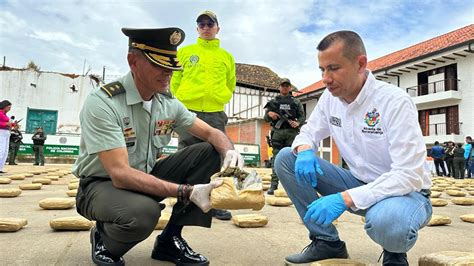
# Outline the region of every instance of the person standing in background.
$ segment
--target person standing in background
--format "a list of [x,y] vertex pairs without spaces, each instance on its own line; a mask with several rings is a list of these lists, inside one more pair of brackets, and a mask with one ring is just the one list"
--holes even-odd
[[443,159],[446,161],[446,165],[448,169],[448,176],[454,177],[454,167],[453,163],[454,155],[454,149],[455,147],[454,142],[450,141],[449,140],[446,144],[446,146],[444,149],[444,153],[446,157]]
[[[207,10],[198,15],[196,22],[198,35],[197,43],[180,48],[177,55],[179,60],[183,66],[183,71],[177,71],[173,73],[170,86],[171,91],[176,98],[184,104],[187,109],[194,113],[202,120],[211,126],[225,133],[225,128],[228,118],[224,111],[225,104],[227,104],[231,98],[236,85],[235,62],[233,56],[228,52],[220,47],[220,40],[215,37],[219,32],[220,28],[216,14],[211,11]],[[183,132],[179,137],[178,149],[180,149],[204,141],[194,136]],[[231,219],[231,213],[225,210],[215,209],[211,212],[216,219],[227,220]]]
[[[447,176],[444,164],[444,159],[445,153],[443,147],[440,146],[438,141],[435,141],[434,145],[431,150],[430,155],[433,158],[437,175],[437,176]],[[442,175],[439,169],[440,167],[442,171]]]
[[303,106],[299,100],[294,98],[291,93],[293,86],[288,78],[284,78],[280,82],[279,88],[280,94],[268,102],[265,106],[265,110],[264,121],[271,123],[271,128],[270,140],[271,138],[273,156],[271,181],[271,186],[266,194],[273,195],[274,191],[278,189],[279,179],[275,172],[274,161],[279,151],[285,147],[291,147],[293,141],[298,134],[301,126],[306,120]]
[[464,170],[465,162],[464,155],[465,151],[462,147],[462,143],[458,143],[455,148],[453,152],[453,160],[454,172],[454,176],[452,176],[456,179],[463,179],[464,177]]
[[20,125],[19,124],[15,124],[12,129],[11,131],[9,147],[9,165],[17,165],[16,161],[15,163],[16,158],[19,148],[22,143],[22,138],[23,138],[22,134],[19,129]]
[[450,141],[446,143],[445,152],[445,160],[447,168],[448,173],[447,175],[451,177],[454,177],[454,170],[453,166],[454,150],[455,146],[453,142],[451,141]]
[[7,114],[10,110],[12,105],[8,100],[3,100],[5,101],[0,102],[0,174],[6,173],[3,170],[7,157],[9,147],[10,129],[15,123],[11,121]]
[[33,149],[35,157],[35,161],[33,165],[39,165],[44,166],[44,152],[43,150],[45,141],[47,137],[46,136],[44,132],[42,127],[37,127],[35,133],[32,137],[33,143]]
[[466,178],[471,178],[472,174],[471,168],[471,164],[474,163],[471,161],[472,153],[472,138],[471,136],[467,136],[465,139],[466,143],[464,147],[465,152],[464,154],[465,164],[465,168],[467,171]]

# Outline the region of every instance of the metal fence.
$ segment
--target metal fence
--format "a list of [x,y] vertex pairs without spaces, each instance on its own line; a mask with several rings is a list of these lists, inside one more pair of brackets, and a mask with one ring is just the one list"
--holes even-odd
[[447,135],[452,134],[458,135],[462,135],[462,124],[463,123],[459,122],[457,123],[453,123],[449,125],[445,123],[439,123],[429,124],[429,131],[425,132],[424,136]]
[[446,91],[453,90],[457,91],[458,89],[458,84],[459,80],[457,79],[444,79],[446,80],[442,80],[425,84],[409,87],[406,90],[408,94],[412,97],[421,96]]

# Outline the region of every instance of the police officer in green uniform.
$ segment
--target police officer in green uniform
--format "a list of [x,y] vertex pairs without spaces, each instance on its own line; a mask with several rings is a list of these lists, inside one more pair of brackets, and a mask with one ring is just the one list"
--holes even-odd
[[17,165],[16,160],[17,154],[21,144],[23,144],[22,140],[23,138],[22,134],[19,129],[20,125],[16,122],[11,130],[11,131],[9,147],[9,165]]
[[37,127],[35,133],[32,137],[33,143],[33,150],[35,158],[35,161],[33,165],[37,165],[44,166],[45,159],[44,156],[44,144],[47,137],[43,130],[43,127]]
[[[292,85],[289,79],[285,78],[281,80],[279,87],[280,94],[268,102],[265,106],[265,111],[264,120],[271,123],[272,129],[271,133],[272,155],[273,153],[272,162],[274,159],[280,150],[285,147],[290,147],[294,139],[299,132],[301,126],[305,120],[305,115],[303,107],[300,101],[296,99],[291,95]],[[272,165],[272,175],[271,186],[267,193],[272,196],[278,187],[279,179],[275,172],[273,162]]]
[[[123,255],[134,246],[148,237],[153,231],[160,216],[163,204],[158,203],[167,197],[177,197],[178,201],[175,205],[168,225],[157,238],[151,255],[153,259],[169,261],[183,265],[209,265],[208,259],[193,250],[181,236],[182,226],[191,225],[210,227],[212,218],[209,212],[211,208],[210,191],[220,185],[221,181],[210,181],[210,176],[221,168],[221,158],[224,158],[223,167],[240,165],[243,160],[224,133],[211,127],[191,113],[176,99],[172,97],[168,90],[170,77],[173,71],[182,69],[176,58],[177,46],[184,40],[184,33],[180,28],[138,29],[123,28],[122,32],[129,37],[128,63],[131,71],[120,79],[91,92],[85,101],[80,114],[81,130],[80,154],[74,165],[73,172],[80,180],[76,201],[77,212],[87,218],[96,221],[96,226],[91,230],[92,260],[99,265],[124,265]],[[180,132],[186,131],[206,141],[189,147],[158,161],[161,149],[170,142],[173,130]]]

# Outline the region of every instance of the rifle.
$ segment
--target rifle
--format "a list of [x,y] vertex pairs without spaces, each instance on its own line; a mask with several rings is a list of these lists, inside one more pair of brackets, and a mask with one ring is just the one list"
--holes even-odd
[[[272,101],[268,101],[264,107],[266,110],[267,108],[269,112],[270,111],[274,112],[278,114],[280,118],[279,119],[273,126],[274,128],[279,129],[280,129],[284,122],[287,122],[290,116],[287,110],[280,110]],[[283,111],[283,115],[281,112],[279,111]]]
[[[277,129],[280,129],[284,122],[288,122],[289,124],[289,117],[291,117],[291,116],[287,110],[280,110],[281,112],[276,112],[280,117],[278,121],[277,122],[274,127]],[[282,112],[284,113],[282,115],[281,111]]]

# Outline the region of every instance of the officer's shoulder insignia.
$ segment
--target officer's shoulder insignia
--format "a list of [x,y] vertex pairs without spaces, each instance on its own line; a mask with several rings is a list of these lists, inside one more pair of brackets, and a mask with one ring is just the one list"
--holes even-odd
[[117,81],[115,81],[101,86],[101,90],[106,93],[109,97],[112,97],[126,92],[125,89],[121,83]]

